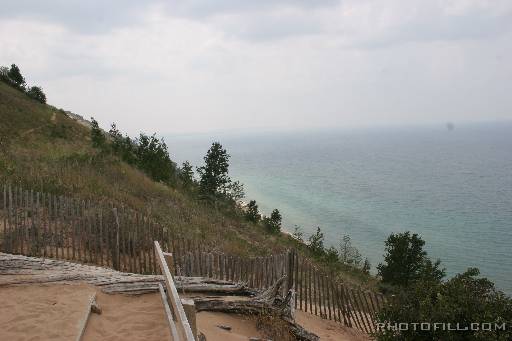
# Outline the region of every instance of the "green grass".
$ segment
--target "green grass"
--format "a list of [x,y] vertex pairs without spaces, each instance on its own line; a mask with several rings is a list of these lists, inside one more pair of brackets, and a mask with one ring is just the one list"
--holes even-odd
[[[196,199],[191,193],[183,189],[170,187],[152,180],[139,170],[123,162],[116,157],[107,153],[102,153],[91,147],[89,128],[68,117],[63,111],[49,105],[40,104],[23,93],[0,82],[0,182],[10,181],[37,190],[70,195],[95,201],[104,200],[129,207],[148,214],[175,231],[179,231],[185,237],[197,238],[206,240],[220,251],[242,255],[263,255],[279,252],[291,247],[299,247],[306,255],[309,251],[286,234],[274,235],[267,232],[263,226],[245,221],[240,215],[232,209],[214,207]],[[337,266],[336,270],[345,281],[366,286],[373,286],[376,280],[348,267]]]

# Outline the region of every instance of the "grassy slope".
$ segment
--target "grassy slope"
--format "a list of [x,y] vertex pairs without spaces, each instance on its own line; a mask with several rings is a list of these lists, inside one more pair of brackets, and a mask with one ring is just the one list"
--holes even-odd
[[[28,187],[56,193],[71,193],[75,196],[93,200],[107,200],[131,207],[139,211],[149,212],[172,229],[178,230],[186,236],[205,239],[217,246],[219,250],[244,255],[259,255],[282,251],[287,247],[296,246],[296,241],[285,235],[270,235],[261,226],[248,223],[236,215],[225,210],[217,210],[196,200],[183,190],[171,188],[153,181],[140,171],[109,155],[103,155],[91,147],[88,128],[70,118],[61,111],[51,106],[41,104],[29,98],[24,94],[0,82],[0,182],[7,180],[23,184]],[[345,280],[357,283],[367,282],[369,279],[357,272],[349,271],[344,274]]]

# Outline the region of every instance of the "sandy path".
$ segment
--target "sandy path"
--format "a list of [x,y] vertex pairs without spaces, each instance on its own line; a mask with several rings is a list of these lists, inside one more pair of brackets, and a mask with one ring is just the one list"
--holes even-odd
[[342,326],[339,322],[323,319],[317,316],[311,315],[311,314],[296,310],[296,321],[304,328],[316,334],[320,337],[320,340],[345,341],[366,341],[371,339],[368,336],[354,329]]
[[0,288],[0,340],[18,341],[31,340],[74,340],[79,332],[79,321],[84,317],[90,295],[96,292],[94,288],[81,284],[63,285],[13,286]]
[[165,318],[165,314],[160,295],[159,293],[149,294],[145,294],[140,296],[110,295],[98,292],[96,300],[102,309],[102,315],[91,314],[83,340],[88,341],[105,340],[112,341],[116,340],[123,341],[153,341],[170,340],[170,332]]

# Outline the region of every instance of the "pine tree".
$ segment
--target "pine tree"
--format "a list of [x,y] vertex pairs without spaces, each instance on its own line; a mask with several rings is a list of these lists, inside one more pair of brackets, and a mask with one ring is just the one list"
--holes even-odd
[[103,132],[99,126],[98,122],[92,117],[91,118],[91,136],[92,146],[95,148],[104,148],[106,144],[106,139],[103,133]]
[[214,142],[208,151],[204,158],[205,165],[196,169],[200,175],[200,189],[202,193],[211,197],[214,197],[227,192],[227,187],[231,181],[228,175],[229,163],[229,155],[219,142]]
[[12,64],[7,74],[8,77],[12,84],[20,89],[24,90],[25,88],[26,83],[24,78],[22,75],[20,70],[18,66],[14,64]]
[[251,200],[248,205],[247,208],[246,214],[245,215],[247,220],[254,222],[258,222],[260,219],[260,214],[258,209],[258,205],[257,205],[255,200]]
[[271,214],[270,217],[265,217],[264,221],[265,225],[270,232],[275,233],[279,232],[281,229],[282,217],[278,209],[274,209]]
[[193,184],[194,180],[194,175],[193,168],[189,161],[184,161],[180,170],[180,177],[185,187],[189,187]]

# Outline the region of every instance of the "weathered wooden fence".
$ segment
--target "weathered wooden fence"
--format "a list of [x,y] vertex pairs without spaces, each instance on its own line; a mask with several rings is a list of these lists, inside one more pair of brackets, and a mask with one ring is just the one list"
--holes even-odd
[[384,297],[380,294],[352,287],[335,280],[334,276],[319,269],[308,259],[300,255],[293,250],[280,254],[263,257],[243,257],[216,252],[203,241],[184,239],[146,216],[128,209],[120,209],[104,203],[97,203],[28,190],[15,186],[3,185],[0,197],[0,250],[7,253],[62,259],[109,267],[121,271],[145,274],[156,274],[160,272],[154,250],[154,241],[158,241],[162,249],[173,254],[172,261],[173,276],[199,276],[225,280],[244,282],[251,288],[261,289],[270,287],[276,280],[286,275],[287,281],[283,291],[295,288],[295,307],[300,310],[356,328],[368,333],[374,330],[375,315],[384,304]]

